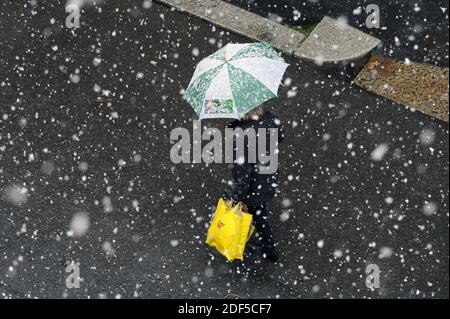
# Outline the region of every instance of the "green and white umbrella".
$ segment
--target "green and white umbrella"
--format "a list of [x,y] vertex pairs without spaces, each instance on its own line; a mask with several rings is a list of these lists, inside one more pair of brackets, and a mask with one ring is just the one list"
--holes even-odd
[[288,65],[268,43],[248,43],[246,44],[229,44],[200,62],[186,91],[184,97],[194,109],[200,119],[211,118],[240,118],[246,113],[266,101],[276,97],[284,73]]

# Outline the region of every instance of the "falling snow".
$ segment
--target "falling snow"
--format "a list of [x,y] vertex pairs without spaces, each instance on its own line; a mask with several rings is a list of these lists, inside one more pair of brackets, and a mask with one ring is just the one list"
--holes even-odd
[[[257,233],[250,239],[244,261],[229,263],[203,242],[217,201],[232,178],[227,164],[175,164],[170,161],[170,130],[181,126],[191,132],[196,115],[182,97],[199,61],[230,43],[249,42],[246,38],[149,0],[129,1],[70,0],[82,8],[80,29],[67,29],[63,2],[31,0],[0,3],[0,298],[57,298],[222,298],[235,295],[245,298],[377,298],[448,297],[448,124],[357,88],[346,73],[352,66],[326,66],[320,56],[312,64],[282,55],[290,65],[280,87],[279,96],[265,105],[278,116],[287,133],[281,148],[277,196],[268,204],[269,217],[280,254],[280,263],[273,264],[263,261]],[[285,24],[301,24],[325,15],[335,16],[341,25],[349,24],[384,40],[377,52],[407,61],[448,67],[448,2],[391,1],[380,8],[387,11],[382,28],[369,30],[365,27],[365,1],[353,1],[347,12],[335,12],[320,1],[287,1],[296,7],[274,3],[261,8],[260,1],[229,1]],[[83,279],[80,290],[65,287],[66,266],[79,262]],[[374,263],[382,269],[381,288],[372,291],[365,286],[365,268]],[[216,127],[223,131],[229,120],[202,120],[202,128]]]

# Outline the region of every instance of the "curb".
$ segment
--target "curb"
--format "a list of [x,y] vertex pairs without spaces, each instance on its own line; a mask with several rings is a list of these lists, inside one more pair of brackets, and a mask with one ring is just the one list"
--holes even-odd
[[332,18],[325,16],[314,29],[309,36],[295,52],[294,56],[301,59],[319,64],[342,63],[358,60],[366,56],[376,47],[382,42],[380,40],[357,29]]
[[176,8],[180,11],[185,12],[243,36],[256,41],[264,41],[270,43],[272,46],[288,55],[293,56],[296,50],[298,49],[305,38],[303,34],[278,23],[267,19],[243,9],[220,0],[154,0],[154,2],[164,5]]
[[340,62],[345,63],[360,59],[368,55],[381,41],[357,29],[326,16],[321,21],[314,29],[309,37],[305,39],[303,34],[279,23],[270,20],[236,6],[220,0],[154,0],[155,2],[189,14],[255,41],[264,41],[269,43],[275,48],[290,56],[303,60],[320,64],[335,64]]

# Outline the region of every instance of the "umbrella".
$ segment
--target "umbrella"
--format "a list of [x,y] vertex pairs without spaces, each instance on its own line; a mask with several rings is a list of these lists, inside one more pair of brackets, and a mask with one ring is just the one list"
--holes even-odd
[[184,95],[184,99],[192,106],[200,119],[211,118],[240,118],[246,113],[268,100],[275,98],[283,76],[288,65],[269,44],[262,42],[261,43],[229,44],[201,61],[198,65],[191,81]]

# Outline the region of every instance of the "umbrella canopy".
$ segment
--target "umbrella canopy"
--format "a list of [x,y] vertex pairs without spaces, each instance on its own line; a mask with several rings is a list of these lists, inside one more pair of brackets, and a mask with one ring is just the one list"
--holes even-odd
[[276,97],[284,73],[288,65],[268,43],[248,43],[246,44],[229,44],[200,62],[186,91],[184,97],[196,112],[200,119],[211,118],[240,118],[246,113],[268,100]]

